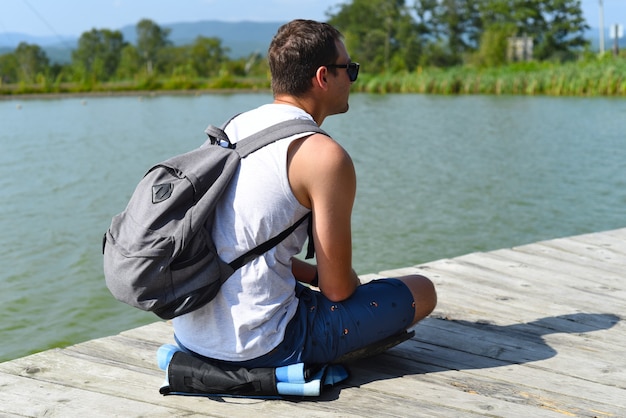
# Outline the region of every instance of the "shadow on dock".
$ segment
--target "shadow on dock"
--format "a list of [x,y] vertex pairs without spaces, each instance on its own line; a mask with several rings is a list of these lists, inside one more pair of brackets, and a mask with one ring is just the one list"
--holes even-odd
[[558,356],[558,351],[544,340],[544,336],[552,334],[569,334],[576,335],[609,329],[616,325],[621,319],[618,315],[604,314],[576,313],[542,318],[531,322],[501,326],[480,321],[474,322],[432,317],[425,319],[414,328],[416,332],[415,337],[383,354],[350,363],[351,377],[346,383],[330,390],[318,401],[329,401],[337,399],[341,390],[345,388],[358,387],[376,381],[419,375],[423,377],[435,373],[493,368],[537,362]]

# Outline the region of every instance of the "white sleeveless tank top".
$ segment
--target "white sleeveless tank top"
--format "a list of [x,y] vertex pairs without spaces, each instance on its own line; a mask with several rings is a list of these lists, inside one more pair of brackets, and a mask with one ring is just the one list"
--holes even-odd
[[[295,295],[295,281],[291,269],[291,258],[301,251],[307,236],[305,221],[297,230],[274,248],[241,268],[225,282],[215,299],[202,308],[173,320],[175,335],[183,345],[201,355],[226,361],[243,361],[253,359],[270,352],[283,340],[286,326],[296,312],[298,301]],[[221,258],[227,263],[286,229],[310,211],[300,204],[293,194],[287,177],[287,150],[293,140],[311,134],[306,132],[271,144],[243,159],[238,172],[217,207],[213,237]],[[268,104],[238,116],[225,128],[229,138],[234,142],[281,121],[292,119],[313,119],[309,114],[293,106],[277,104]]]

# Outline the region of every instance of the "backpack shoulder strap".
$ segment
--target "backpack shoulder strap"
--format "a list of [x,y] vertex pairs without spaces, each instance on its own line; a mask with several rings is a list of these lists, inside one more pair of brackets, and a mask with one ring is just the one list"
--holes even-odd
[[233,145],[224,131],[225,126],[234,118],[232,118],[220,128],[212,125],[206,128],[205,132],[209,137],[212,143],[225,144],[229,148],[236,149],[241,158],[243,158],[263,147],[284,138],[301,133],[309,132],[320,133],[329,136],[326,132],[319,127],[314,121],[307,119],[294,119],[281,122],[264,129],[241,140]]
[[[306,220],[311,218],[311,213],[309,212],[288,228],[280,233],[280,234],[263,243],[237,258],[230,263],[229,264],[234,271],[238,269],[252,260],[268,251],[277,245],[293,232],[300,225]],[[310,244],[313,239],[309,236]]]
[[285,138],[298,134],[308,132],[320,133],[329,136],[326,132],[319,127],[314,121],[307,119],[291,119],[279,123],[262,130],[237,142],[235,148],[242,158],[243,158],[261,148],[279,140]]

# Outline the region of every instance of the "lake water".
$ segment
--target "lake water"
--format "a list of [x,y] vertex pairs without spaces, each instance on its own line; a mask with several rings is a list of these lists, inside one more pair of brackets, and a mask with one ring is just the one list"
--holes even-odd
[[[353,156],[359,181],[353,221],[355,270],[362,274],[413,265],[437,259],[519,245],[545,239],[626,227],[626,101],[618,99],[572,98],[392,95],[378,96],[353,94],[349,114],[328,118],[324,126]],[[208,123],[218,124],[233,114],[271,101],[270,95],[263,93],[226,95],[78,98],[0,101],[0,307],[0,361],[111,334],[156,320],[156,316],[135,310],[112,299],[103,282],[101,239],[113,215],[122,210],[139,179],[150,165],[172,155],[189,150],[204,141],[203,131]]]

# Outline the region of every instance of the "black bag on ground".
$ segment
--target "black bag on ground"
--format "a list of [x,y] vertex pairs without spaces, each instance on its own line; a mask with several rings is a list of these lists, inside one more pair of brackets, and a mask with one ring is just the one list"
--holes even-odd
[[[303,218],[279,235],[251,250],[230,263],[223,262],[218,256],[211,235],[215,206],[237,169],[241,159],[253,152],[280,139],[301,133],[311,132],[326,133],[311,120],[288,120],[263,130],[234,144],[231,143],[223,129],[211,126],[205,131],[209,138],[203,146],[190,152],[174,157],[151,168],[137,186],[125,210],[114,218],[103,239],[104,273],[107,286],[117,299],[140,309],[153,312],[163,319],[170,319],[197,309],[213,299],[224,281],[243,265],[276,245],[297,228],[308,216]],[[308,256],[312,256],[312,243],[310,239]]]
[[168,384],[160,387],[160,393],[164,395],[173,394],[206,394],[244,396],[278,396],[277,385],[274,368],[262,368],[248,369],[241,367],[218,365],[208,362],[182,352],[175,352],[167,368]]
[[182,351],[178,346],[167,344],[160,347],[157,353],[157,361],[159,368],[165,371],[165,381],[158,391],[164,395],[228,397],[282,398],[287,397],[319,397],[324,389],[345,381],[350,375],[343,365],[308,365],[301,363],[271,368],[246,368],[197,357]]

